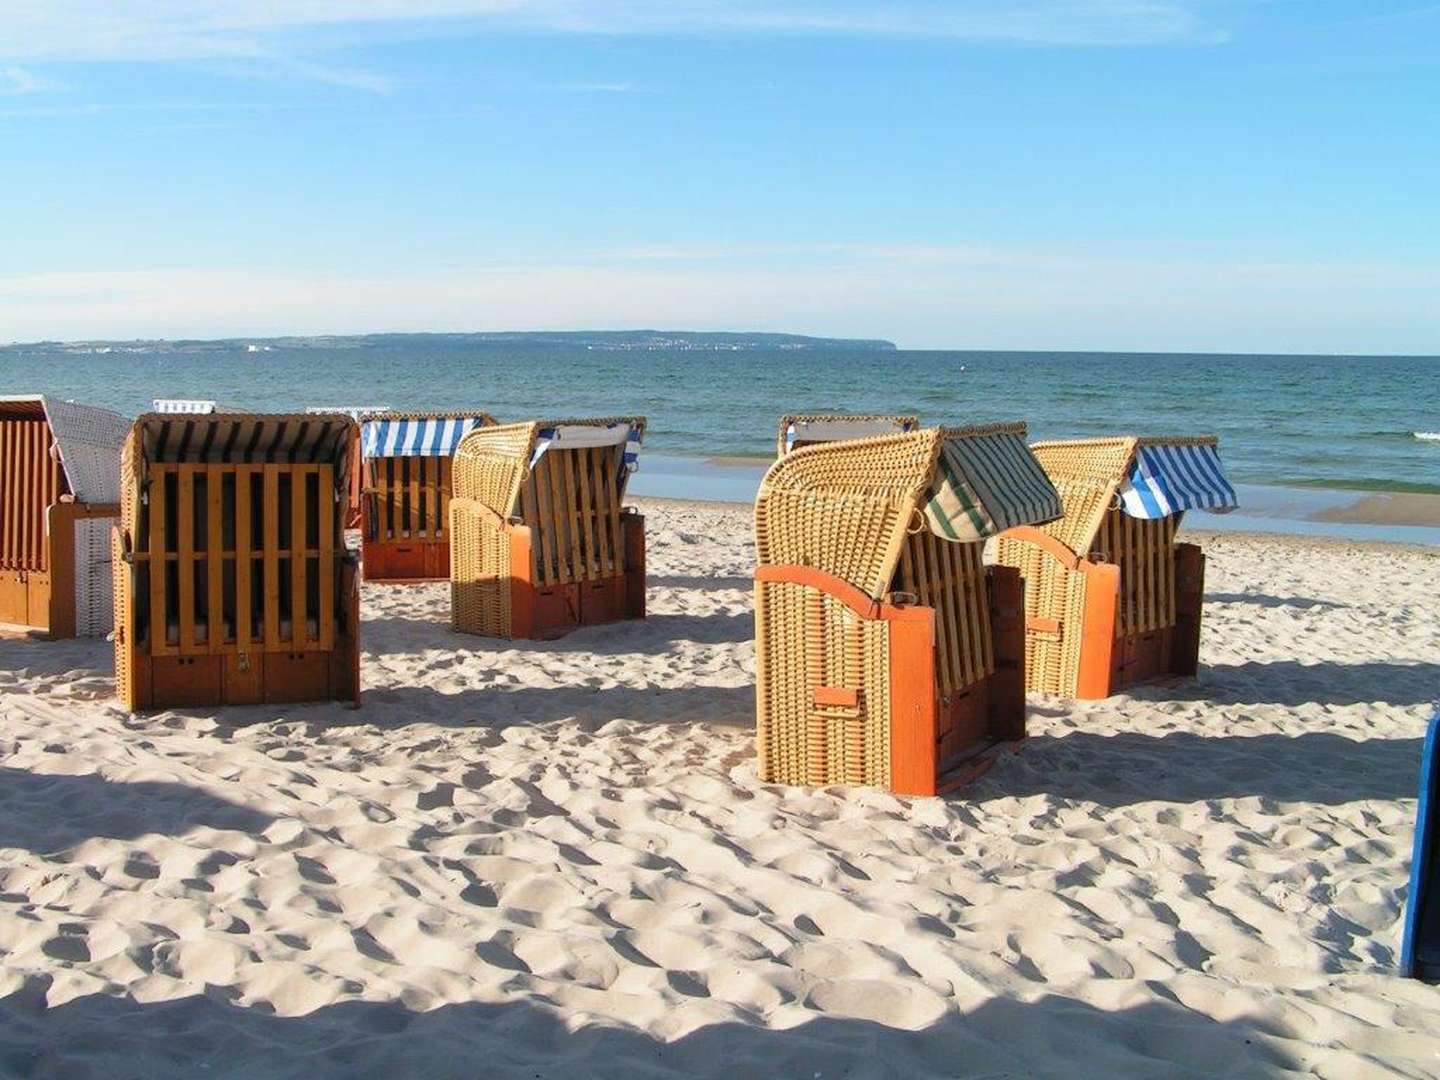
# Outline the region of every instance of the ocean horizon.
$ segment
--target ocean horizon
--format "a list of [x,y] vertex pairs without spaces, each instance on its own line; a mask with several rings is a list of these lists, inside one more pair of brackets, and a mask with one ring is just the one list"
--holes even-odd
[[48,393],[138,414],[156,398],[203,398],[237,410],[296,411],[319,406],[486,410],[501,420],[638,413],[648,417],[646,453],[666,460],[671,481],[637,479],[636,494],[686,492],[689,475],[698,497],[740,497],[757,462],[773,455],[778,417],[787,412],[914,412],[927,424],[963,425],[1013,419],[1026,421],[1032,440],[1129,433],[1218,435],[1231,479],[1251,489],[1262,516],[1297,519],[1339,503],[1325,492],[1440,494],[1440,357],[907,350],[882,341],[852,342],[782,336],[657,331],[618,333],[462,334],[12,345],[0,348],[0,394]]

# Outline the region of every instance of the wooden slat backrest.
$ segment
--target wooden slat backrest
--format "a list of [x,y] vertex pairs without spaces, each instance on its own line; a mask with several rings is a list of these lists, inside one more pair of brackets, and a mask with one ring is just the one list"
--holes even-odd
[[1154,520],[1136,519],[1113,507],[1106,515],[1092,548],[1092,555],[1101,561],[1112,562],[1120,567],[1119,634],[1123,636],[1160,629],[1174,624],[1176,613],[1174,547],[1180,514]]
[[982,543],[953,543],[939,538],[927,529],[907,534],[893,586],[896,592],[912,594],[920,605],[935,608],[936,620],[937,675],[941,697],[964,688],[994,671],[993,645],[982,558]]
[[254,651],[329,651],[335,642],[336,545],[342,507],[334,498],[334,467],[328,464],[154,463],[150,465],[146,528],[135,560],[148,568],[149,626],[144,633],[153,655],[195,655]]
[[563,449],[552,446],[541,456],[520,487],[519,518],[531,528],[537,584],[546,585],[598,580],[624,573],[619,461],[616,447],[600,447]]
[[51,453],[51,439],[48,424],[43,418],[0,419],[0,569],[43,572],[49,569],[49,554],[46,539],[46,516],[48,507],[57,501],[64,487],[59,463]]
[[365,468],[372,523],[370,538],[387,541],[410,539],[442,540],[446,539],[453,470],[452,460],[449,456],[407,457],[367,458]]

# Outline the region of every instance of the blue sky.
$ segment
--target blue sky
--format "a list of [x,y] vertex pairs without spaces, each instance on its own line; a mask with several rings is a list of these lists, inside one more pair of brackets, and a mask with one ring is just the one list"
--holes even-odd
[[1419,0],[1007,0],[865,3],[854,0],[573,0],[216,0],[0,0],[0,340],[425,330],[634,327],[771,330],[886,337],[912,347],[1440,353],[1440,5]]

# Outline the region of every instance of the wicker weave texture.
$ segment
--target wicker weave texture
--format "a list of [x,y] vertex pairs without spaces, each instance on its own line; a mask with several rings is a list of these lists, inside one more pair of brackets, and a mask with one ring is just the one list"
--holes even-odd
[[[1117,493],[1141,445],[1216,445],[1211,436],[1148,437],[1126,436],[1100,439],[1039,442],[1031,447],[1062,497],[1066,515],[1040,527],[1080,558],[1120,566],[1120,592],[1116,631],[1118,638],[1161,629],[1176,623],[1175,538],[1181,515],[1155,520],[1132,519],[1117,507]],[[1058,624],[1059,630],[1028,628],[1026,637],[1026,683],[1029,690],[1073,697],[1079,673],[1086,575],[1070,569],[1033,544],[1002,535],[995,552],[998,563],[1018,568],[1026,582],[1026,618]]]
[[488,636],[507,637],[511,635],[510,551],[508,535],[476,500],[455,499],[450,502],[451,558],[451,620],[453,629]]
[[755,507],[756,553],[760,564],[811,566],[845,580],[879,600],[889,591],[904,540],[919,503],[929,486],[944,435],[938,428],[917,432],[801,448],[773,463],[761,483]]
[[124,707],[133,708],[137,705],[133,690],[134,676],[130,660],[131,645],[135,631],[130,618],[131,610],[130,599],[133,589],[134,571],[124,560],[125,551],[122,543],[120,528],[111,531],[111,558],[115,581],[112,591],[114,632],[113,639],[114,672],[117,696]]
[[113,517],[79,518],[74,522],[75,619],[76,635],[82,637],[104,637],[112,631],[114,608],[111,532],[116,521]]
[[[934,483],[941,449],[947,439],[1002,432],[1024,433],[1013,424],[950,431],[937,429],[820,444],[796,450],[774,462],[763,480],[754,506],[757,556],[762,565],[808,567],[829,574],[879,602],[898,594],[935,612],[937,700],[943,700],[995,672],[994,645],[981,543],[954,543],[934,535],[918,508]],[[891,622],[865,616],[818,587],[791,581],[759,581],[756,587],[757,665],[757,747],[760,775],[767,781],[802,784],[891,784]]]
[[[644,417],[599,418],[534,421],[475,429],[462,440],[453,459],[453,497],[450,503],[452,603],[451,620],[453,629],[489,636],[511,636],[511,577],[521,577],[539,586],[592,581],[619,576],[626,571],[620,513],[624,474],[617,455],[607,449],[550,447],[537,462],[534,458],[541,431],[560,426],[626,426],[643,434]],[[531,566],[511,566],[510,528],[522,524],[530,529]]]
[[1055,621],[1057,630],[1027,629],[1025,637],[1025,664],[1026,688],[1036,692],[1066,696],[1075,695],[1079,669],[1081,634],[1087,580],[1085,574],[1061,565],[1047,552],[1035,545],[1001,535],[996,547],[996,562],[1018,569],[1025,582],[1025,608],[1027,620],[1038,619]]
[[[818,785],[835,783],[890,786],[890,707],[888,623],[858,617],[848,606],[812,587],[786,582],[767,582],[757,585],[757,742],[760,777],[767,782]],[[816,690],[822,687],[855,690],[856,708],[815,704]]]

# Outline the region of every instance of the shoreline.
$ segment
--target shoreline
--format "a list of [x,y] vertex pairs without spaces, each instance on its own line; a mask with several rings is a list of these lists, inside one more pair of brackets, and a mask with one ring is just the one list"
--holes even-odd
[[[1440,546],[1440,494],[1236,483],[1241,508],[1227,515],[1193,514],[1185,521],[1184,530],[1226,534],[1247,533],[1334,539],[1351,543],[1369,541],[1431,548]],[[766,469],[774,459],[755,455],[687,456],[646,452],[630,487],[634,497],[750,506]]]

